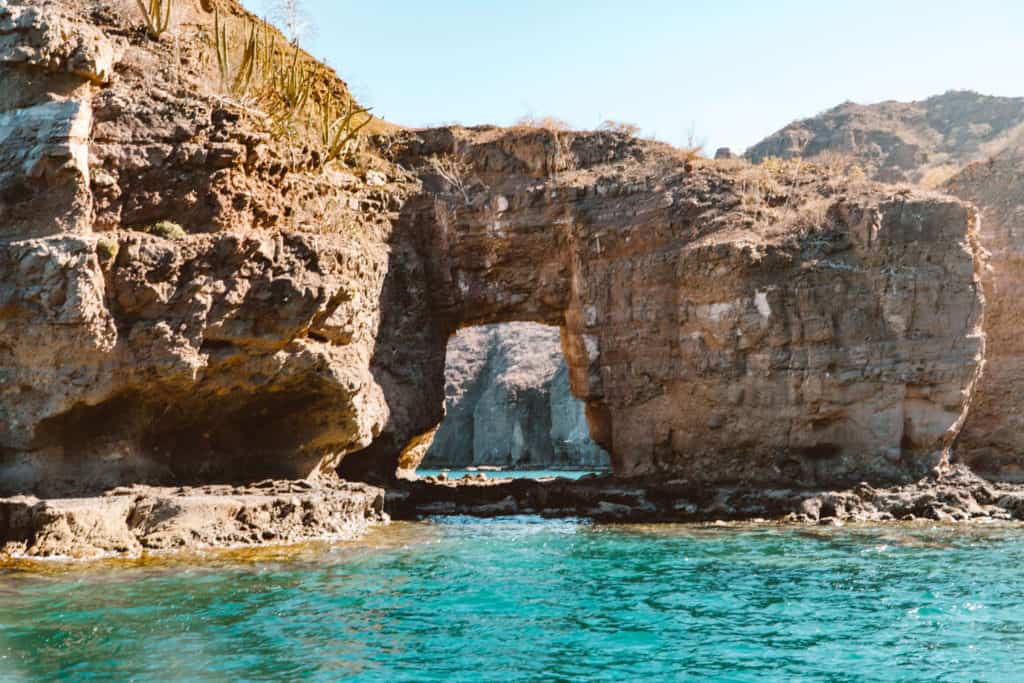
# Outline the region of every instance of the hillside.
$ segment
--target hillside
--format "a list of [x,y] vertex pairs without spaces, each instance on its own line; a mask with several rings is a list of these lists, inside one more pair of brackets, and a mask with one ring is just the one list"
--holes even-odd
[[849,165],[857,165],[871,178],[887,182],[911,182],[936,187],[967,163],[986,158],[1024,139],[1024,97],[992,97],[969,91],[950,91],[921,101],[909,102],[888,101],[867,105],[845,102],[816,116],[793,122],[747,150],[746,156],[756,163],[767,157],[814,157],[825,154]]

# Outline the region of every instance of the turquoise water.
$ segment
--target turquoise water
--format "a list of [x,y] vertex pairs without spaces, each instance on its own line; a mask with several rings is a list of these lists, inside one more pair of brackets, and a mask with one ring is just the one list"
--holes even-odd
[[0,572],[0,677],[4,680],[354,680],[358,681],[653,680],[1015,681],[1024,678],[1024,531],[1012,529],[839,529],[755,527],[726,528],[599,526],[580,521],[509,518],[490,520],[456,518],[381,527],[360,543],[164,561],[74,566],[50,564],[43,574],[15,566]]
[[489,478],[528,478],[537,479],[551,477],[561,477],[575,480],[587,474],[598,474],[602,472],[586,471],[540,470],[506,470],[502,471],[453,469],[449,470],[425,469],[420,469],[415,472],[419,477],[435,476],[442,473],[446,474],[449,479],[457,479],[466,475],[473,476],[482,474]]

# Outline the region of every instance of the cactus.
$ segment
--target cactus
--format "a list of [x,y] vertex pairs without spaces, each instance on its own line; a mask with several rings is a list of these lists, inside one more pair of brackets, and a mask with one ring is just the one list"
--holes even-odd
[[219,11],[215,9],[214,14],[214,44],[222,87],[224,91],[237,98],[244,97],[248,90],[254,74],[256,58],[260,48],[260,35],[255,24],[250,25],[249,36],[245,43],[240,64],[236,70],[232,69],[230,53],[230,43],[227,27],[221,23]]
[[289,65],[281,64],[273,72],[273,88],[282,109],[279,113],[289,120],[298,112],[302,110],[311,92],[316,74],[315,69],[307,66],[300,59],[300,48],[296,45],[293,50],[293,55]]
[[[344,111],[339,117],[336,112],[332,93],[328,92],[327,96],[318,102],[318,119],[320,139],[323,150],[323,164],[339,159],[347,151],[349,144],[363,127],[367,125],[373,118],[369,113],[369,109],[357,106],[352,98],[348,98]],[[365,119],[360,124],[352,125],[356,118],[361,115],[366,115]]]
[[146,21],[148,34],[153,40],[158,40],[162,34],[166,31],[170,23],[172,0],[148,0],[148,4],[143,0],[136,0],[137,4],[141,11]]

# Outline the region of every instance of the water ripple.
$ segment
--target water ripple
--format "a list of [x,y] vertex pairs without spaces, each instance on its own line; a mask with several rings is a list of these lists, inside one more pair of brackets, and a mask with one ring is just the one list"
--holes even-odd
[[17,567],[0,570],[0,680],[363,680],[367,681],[660,680],[1013,681],[1024,671],[1024,531],[1013,529],[896,528],[808,529],[767,527],[601,526],[578,520],[449,518],[380,529],[362,542],[238,557],[228,555],[153,562],[66,566],[43,574]]

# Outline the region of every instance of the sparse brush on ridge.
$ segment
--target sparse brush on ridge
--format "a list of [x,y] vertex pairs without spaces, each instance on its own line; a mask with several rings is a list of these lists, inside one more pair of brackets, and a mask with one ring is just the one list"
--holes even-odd
[[537,117],[533,115],[525,115],[515,121],[514,126],[543,129],[551,131],[568,131],[572,129],[569,123],[561,119],[551,116]]
[[[369,124],[373,117],[369,113],[369,109],[357,106],[352,97],[348,98],[343,112],[339,114],[335,108],[333,94],[329,91],[326,96],[317,102],[320,139],[323,150],[323,164],[342,158],[347,151],[351,142],[362,128]],[[355,118],[363,114],[365,118],[361,123],[355,124]]]
[[609,119],[604,121],[599,127],[599,130],[609,132],[622,134],[631,137],[635,137],[641,130],[639,126],[628,122],[613,120]]
[[146,22],[147,32],[152,39],[157,40],[169,28],[172,3],[173,0],[136,0],[137,4],[143,15]]
[[241,31],[232,31],[228,22],[215,7],[212,46],[215,52],[221,90],[225,95],[241,104],[257,108],[266,115],[267,130],[275,140],[283,140],[303,146],[314,140],[319,143],[321,166],[346,158],[358,133],[374,119],[369,109],[358,106],[350,95],[343,100],[337,95],[330,75],[320,63],[307,57],[298,45],[288,44],[279,38],[267,22],[247,19]]

